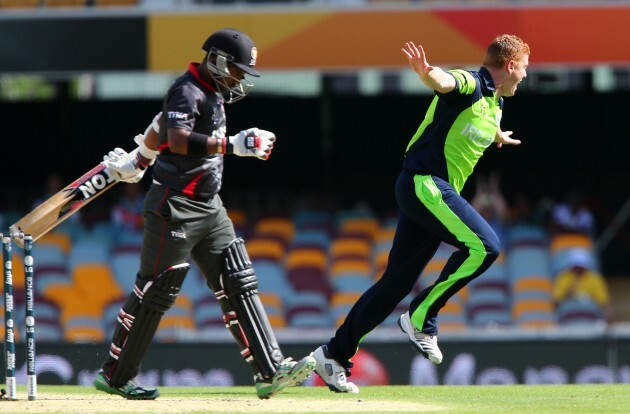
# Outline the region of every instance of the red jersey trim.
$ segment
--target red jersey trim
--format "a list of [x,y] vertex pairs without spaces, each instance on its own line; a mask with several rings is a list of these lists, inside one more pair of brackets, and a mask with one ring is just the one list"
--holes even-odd
[[210,84],[201,79],[198,69],[199,64],[201,63],[191,62],[189,65],[189,71],[204,87],[213,92],[216,92],[216,89]]
[[201,173],[187,184],[182,191],[183,193],[193,199],[195,199],[194,191],[197,184],[203,175],[203,173]]

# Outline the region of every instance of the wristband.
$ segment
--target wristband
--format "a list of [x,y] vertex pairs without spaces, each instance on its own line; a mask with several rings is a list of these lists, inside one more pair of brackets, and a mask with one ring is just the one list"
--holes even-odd
[[191,132],[188,138],[188,155],[203,156],[208,154],[208,138],[206,135],[194,132]]
[[220,154],[225,154],[227,150],[226,146],[226,142],[227,142],[226,138],[216,138],[217,148],[217,153]]
[[143,158],[143,156],[139,151],[136,156],[136,164],[139,169],[143,170],[147,168],[150,164],[145,162]]

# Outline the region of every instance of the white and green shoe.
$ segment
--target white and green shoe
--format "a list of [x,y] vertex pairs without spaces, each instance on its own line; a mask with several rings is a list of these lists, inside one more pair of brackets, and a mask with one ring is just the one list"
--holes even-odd
[[316,361],[311,356],[307,356],[296,362],[291,358],[287,358],[281,362],[274,377],[269,381],[260,380],[255,383],[257,395],[260,399],[267,399],[288,387],[298,385],[310,376],[315,367]]
[[131,400],[152,400],[157,398],[160,394],[158,388],[147,388],[140,385],[131,380],[130,379],[127,383],[120,387],[115,387],[111,386],[109,380],[101,370],[93,381],[93,385],[99,390],[109,394],[118,395]]

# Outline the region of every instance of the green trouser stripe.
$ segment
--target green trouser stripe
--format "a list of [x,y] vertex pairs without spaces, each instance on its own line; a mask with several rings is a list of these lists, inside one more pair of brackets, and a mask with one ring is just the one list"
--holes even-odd
[[469,248],[470,255],[455,272],[448,276],[447,279],[434,286],[430,293],[414,312],[411,319],[415,326],[422,330],[429,309],[454,283],[473,274],[482,264],[487,254],[484,245],[477,235],[458,217],[442,199],[442,194],[431,176],[415,175],[414,179],[416,196],[433,215],[461,242]]

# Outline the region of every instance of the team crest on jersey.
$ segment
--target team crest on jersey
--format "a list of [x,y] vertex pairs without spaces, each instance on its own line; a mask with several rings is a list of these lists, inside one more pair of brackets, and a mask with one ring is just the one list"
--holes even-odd
[[251,60],[249,65],[251,66],[255,66],[257,58],[257,53],[258,55],[257,49],[256,47],[252,47],[251,52]]
[[484,118],[487,116],[489,109],[489,104],[484,100],[480,100],[479,103],[479,113],[480,117]]

